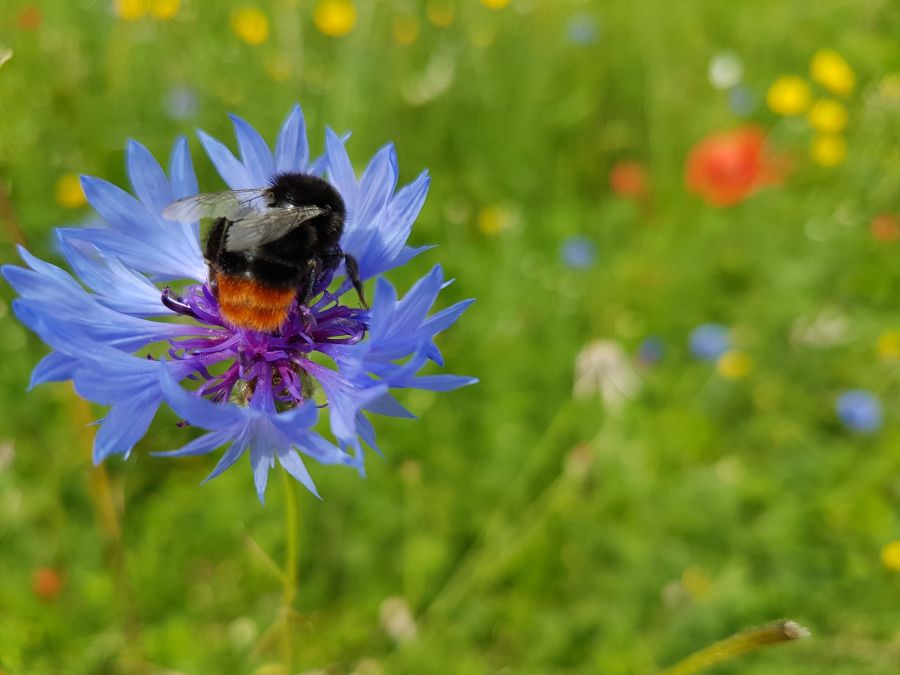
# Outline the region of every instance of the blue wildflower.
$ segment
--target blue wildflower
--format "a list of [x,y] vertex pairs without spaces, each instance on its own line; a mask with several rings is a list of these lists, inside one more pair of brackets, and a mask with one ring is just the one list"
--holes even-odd
[[728,96],[729,106],[735,114],[746,117],[752,113],[756,107],[756,100],[752,91],[748,88],[744,86],[737,86],[728,91]]
[[882,406],[878,398],[865,390],[848,390],[841,394],[836,401],[836,412],[839,418],[847,428],[853,431],[863,433],[873,433],[881,428],[883,420]]
[[642,365],[651,366],[656,364],[663,358],[665,347],[662,339],[657,336],[650,336],[643,340],[638,349],[638,360]]
[[596,257],[596,246],[592,240],[583,236],[572,236],[564,240],[561,249],[561,256],[564,264],[571,268],[580,269],[585,269],[590,267],[594,264]]
[[[273,152],[258,133],[241,118],[232,117],[241,158],[208,134],[198,132],[203,145],[226,184],[233,189],[263,187],[278,172],[306,172],[326,177],[340,193],[348,210],[341,248],[358,260],[361,278],[375,278],[375,297],[371,310],[343,304],[350,282],[341,278],[303,305],[295,302],[283,327],[269,334],[233,326],[223,318],[202,257],[197,223],[176,224],[159,215],[170,202],[197,193],[197,182],[185,139],[176,141],[168,176],[144,147],[132,140],[127,149],[128,171],[136,197],[101,179],[85,177],[81,180],[88,199],[104,222],[100,226],[56,230],[62,252],[77,277],[20,249],[27,267],[5,266],[1,272],[20,294],[13,304],[17,316],[53,349],[32,374],[32,386],[42,382],[72,380],[79,395],[111,408],[100,424],[94,447],[95,463],[113,454],[127,455],[148,429],[159,406],[165,403],[190,425],[207,431],[181,448],[157,454],[176,456],[204,454],[229,446],[208,478],[215,477],[248,453],[258,494],[262,501],[269,469],[277,462],[315,494],[316,490],[302,458],[362,468],[362,443],[377,450],[370,414],[412,417],[390,392],[398,387],[445,391],[476,382],[472,377],[419,373],[429,363],[444,365],[434,337],[455,322],[472,300],[429,314],[446,282],[438,265],[400,298],[382,273],[407,262],[428,247],[412,248],[406,242],[429,188],[427,172],[397,191],[397,157],[391,144],[380,149],[358,179],[340,137],[327,130],[325,155],[311,162],[302,110],[296,105],[282,127]],[[315,391],[324,395],[331,439],[314,430],[319,412]]]
[[598,22],[591,14],[585,13],[578,13],[570,17],[566,25],[566,36],[569,41],[576,44],[587,45],[595,43],[598,39],[600,32]]
[[691,334],[689,340],[690,351],[697,359],[708,361],[715,361],[731,347],[727,328],[719,324],[710,323],[698,326]]
[[192,88],[184,86],[176,86],[169,90],[165,97],[164,103],[166,111],[171,118],[178,120],[183,120],[195,117],[199,108],[197,95]]

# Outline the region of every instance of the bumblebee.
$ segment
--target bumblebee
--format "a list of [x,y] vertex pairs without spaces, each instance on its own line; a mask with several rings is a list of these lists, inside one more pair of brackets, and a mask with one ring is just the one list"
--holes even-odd
[[340,243],[346,216],[345,206],[338,192],[326,180],[304,173],[282,173],[274,176],[267,187],[196,195],[175,201],[162,211],[163,218],[178,222],[191,223],[207,217],[215,219],[204,247],[211,289],[218,301],[223,318],[235,327],[274,333],[283,325],[295,300],[307,305],[320,291],[343,260],[347,276],[365,308],[366,304],[356,259],[342,251]]

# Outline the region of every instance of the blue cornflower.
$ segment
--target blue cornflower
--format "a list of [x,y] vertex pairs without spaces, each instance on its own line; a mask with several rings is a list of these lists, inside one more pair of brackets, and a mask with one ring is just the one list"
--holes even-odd
[[690,352],[699,360],[714,361],[731,348],[727,328],[719,324],[710,323],[700,325],[691,332],[689,339]]
[[862,390],[848,390],[840,395],[836,402],[836,411],[839,418],[847,428],[853,431],[863,433],[873,433],[881,428],[883,420],[882,406],[878,398],[869,392]]
[[600,32],[599,26],[595,17],[588,13],[578,13],[570,17],[566,25],[566,35],[568,40],[573,43],[584,45],[589,45],[595,43],[598,39]]
[[651,366],[656,364],[663,358],[665,351],[665,345],[661,338],[655,335],[651,335],[643,340],[639,347],[637,356],[638,360],[642,365]]
[[571,268],[578,269],[585,269],[591,267],[595,262],[597,253],[596,246],[592,240],[584,236],[571,236],[563,241],[561,248],[561,257],[565,265]]
[[[301,107],[295,107],[282,127],[273,152],[258,133],[241,118],[232,117],[241,157],[201,130],[200,140],[226,184],[233,189],[265,187],[276,173],[303,172],[326,177],[340,193],[348,211],[340,248],[357,259],[362,280],[375,278],[375,298],[370,310],[342,304],[350,282],[341,279],[302,305],[296,300],[283,327],[269,334],[231,325],[223,317],[201,252],[198,223],[179,224],[162,218],[161,211],[174,201],[197,193],[197,182],[185,138],[176,141],[168,176],[146,149],[134,140],[127,145],[128,171],[136,197],[99,178],[82,178],[85,195],[104,222],[99,226],[57,229],[61,250],[77,277],[20,249],[27,267],[4,266],[1,273],[20,294],[12,305],[18,317],[53,349],[33,371],[31,385],[71,379],[79,395],[110,408],[95,437],[94,460],[98,463],[113,454],[127,455],[147,431],[159,406],[165,402],[187,424],[207,431],[181,448],[156,454],[179,456],[205,454],[229,445],[209,478],[215,477],[248,453],[258,494],[263,499],[269,469],[276,461],[315,494],[316,490],[301,456],[326,464],[343,464],[363,470],[362,442],[377,450],[370,414],[412,417],[390,392],[398,387],[445,391],[476,382],[472,377],[418,374],[429,361],[444,365],[433,338],[457,320],[471,299],[428,315],[447,282],[437,265],[401,299],[382,274],[407,262],[428,247],[412,248],[405,244],[429,189],[427,172],[397,191],[397,159],[392,144],[381,148],[357,179],[341,138],[328,129],[325,154],[311,162]],[[321,407],[327,414],[331,439],[314,430]],[[324,395],[325,406],[317,406],[316,390]]]

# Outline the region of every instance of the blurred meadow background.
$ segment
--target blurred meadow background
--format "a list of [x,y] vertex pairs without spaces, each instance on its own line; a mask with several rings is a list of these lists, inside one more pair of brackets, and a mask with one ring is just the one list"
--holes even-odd
[[[126,187],[124,143],[136,138],[166,162],[176,135],[189,136],[202,191],[223,189],[194,135],[197,128],[231,140],[228,112],[240,114],[272,141],[294,101],[303,105],[314,153],[322,150],[324,127],[354,132],[347,149],[359,169],[383,142],[397,143],[402,184],[429,168],[433,187],[409,243],[440,245],[390,276],[402,290],[439,261],[456,280],[445,302],[476,296],[477,302],[441,340],[449,371],[478,376],[481,384],[440,396],[417,392],[402,399],[421,420],[382,422],[377,429],[387,461],[370,455],[366,480],[338,467],[311,467],[324,501],[300,494],[300,567],[294,633],[301,673],[653,673],[736,631],[788,616],[812,630],[812,638],[746,655],[719,667],[718,673],[896,673],[900,659],[900,131],[900,4],[886,0],[691,2],[277,0],[244,4],[205,0],[3,0],[0,18],[0,258],[16,263],[15,243],[57,261],[51,228],[91,219],[77,176],[94,174]],[[184,443],[172,415],[160,415],[129,461],[90,462],[91,420],[101,416],[60,383],[25,392],[31,368],[49,350],[11,315],[12,288],[3,283],[0,297],[0,673],[280,673],[277,624],[285,549],[284,496],[276,479],[263,508],[247,471],[233,470],[200,487],[213,459],[162,460],[148,453]]]

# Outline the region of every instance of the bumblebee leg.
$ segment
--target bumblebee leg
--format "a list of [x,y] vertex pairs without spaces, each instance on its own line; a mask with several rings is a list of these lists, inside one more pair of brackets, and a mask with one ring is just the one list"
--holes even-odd
[[368,308],[361,279],[360,280],[359,271],[357,260],[352,256],[347,254],[343,254],[347,275],[358,295],[361,303],[364,308]]
[[315,290],[315,285],[319,277],[322,265],[321,259],[317,257],[312,257],[307,263],[306,278],[303,286],[301,298],[301,305],[307,306],[314,296]]

